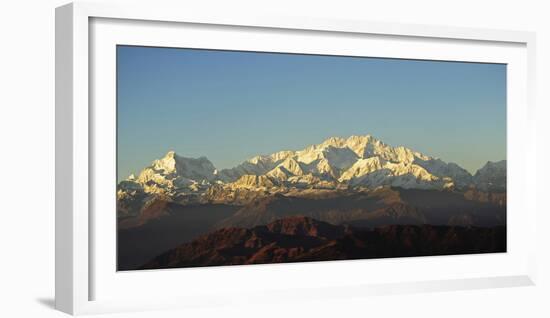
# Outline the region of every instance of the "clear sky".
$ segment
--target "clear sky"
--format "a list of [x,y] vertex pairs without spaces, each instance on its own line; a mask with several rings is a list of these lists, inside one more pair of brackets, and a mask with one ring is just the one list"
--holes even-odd
[[283,150],[298,150],[332,136],[371,135],[393,146],[402,145],[449,162],[455,162],[473,173],[486,162],[506,159],[506,66],[501,64],[464,63],[370,58],[184,49],[118,46],[117,78],[118,94],[118,180],[124,179],[131,173],[136,173],[170,150],[187,157],[207,156],[218,169],[232,167],[253,156]]

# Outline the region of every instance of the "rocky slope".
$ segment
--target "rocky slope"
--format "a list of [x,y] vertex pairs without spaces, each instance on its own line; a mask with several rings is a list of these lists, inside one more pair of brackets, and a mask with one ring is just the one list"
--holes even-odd
[[471,197],[465,194],[454,192],[414,189],[397,189],[380,188],[372,191],[351,192],[346,191],[327,193],[318,197],[313,197],[299,193],[291,196],[287,194],[278,194],[257,199],[252,202],[242,206],[232,215],[216,224],[215,228],[234,227],[242,227],[246,228],[267,224],[276,220],[288,217],[303,216],[337,225],[347,224],[365,227],[374,227],[382,225],[399,224],[418,225],[423,224],[444,225],[479,226],[494,226],[506,224],[506,207],[497,201],[482,197]]
[[155,199],[144,208],[141,214],[135,217],[119,218],[117,234],[117,270],[130,270],[135,269],[154,257],[165,251],[176,247],[184,242],[188,242],[203,234],[210,232],[215,224],[221,220],[230,217],[239,207],[221,204],[199,205],[184,205],[159,199]]
[[225,265],[253,264],[291,262],[338,260],[407,256],[437,255],[473,253],[506,252],[506,232],[504,227],[486,228],[470,228],[449,226],[413,225],[391,225],[377,228],[372,230],[360,229],[348,226],[337,226],[305,217],[291,217],[278,220],[263,226],[248,228],[224,228],[199,237],[191,242],[183,244],[156,257],[140,268],[145,269]]
[[286,218],[310,218],[336,226],[353,227],[359,229],[370,229],[391,225],[438,226],[483,227],[488,228],[506,225],[506,214],[505,195],[492,193],[488,195],[482,192],[471,190],[465,193],[431,190],[394,188],[379,188],[372,190],[293,189],[287,192],[250,198],[250,202],[245,204],[206,203],[200,204],[182,204],[157,197],[148,201],[138,215],[118,218],[118,270],[135,269],[154,257],[185,242],[190,242],[198,237],[225,228],[250,228],[267,225]]

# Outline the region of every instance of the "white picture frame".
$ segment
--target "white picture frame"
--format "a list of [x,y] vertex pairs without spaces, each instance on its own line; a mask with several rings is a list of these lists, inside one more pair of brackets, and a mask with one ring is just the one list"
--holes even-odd
[[[72,314],[79,314],[233,303],[241,301],[286,301],[422,291],[436,291],[533,285],[536,278],[535,224],[536,214],[534,194],[522,190],[536,182],[536,165],[523,165],[535,149],[535,130],[534,106],[535,34],[528,32],[493,30],[308,18],[283,16],[226,16],[188,10],[183,6],[153,8],[145,5],[119,6],[111,4],[73,3],[56,9],[56,305],[57,309]],[[93,233],[100,226],[114,227],[91,213],[97,205],[110,204],[108,199],[98,200],[98,183],[114,194],[114,183],[105,185],[106,178],[97,172],[97,167],[112,169],[112,164],[101,159],[109,157],[115,141],[110,134],[99,134],[95,126],[98,118],[105,118],[106,127],[113,123],[112,95],[97,92],[113,92],[112,61],[107,48],[117,44],[180,45],[174,38],[174,34],[182,34],[181,26],[192,26],[197,33],[201,27],[208,27],[213,34],[211,47],[216,47],[215,32],[236,27],[236,32],[270,33],[288,40],[294,33],[313,34],[324,42],[339,41],[339,37],[368,37],[395,42],[395,47],[383,51],[380,44],[369,47],[380,49],[373,55],[381,57],[390,56],[405,42],[412,48],[408,58],[458,59],[468,61],[510,63],[508,104],[509,210],[523,210],[522,218],[510,217],[512,243],[510,252],[503,256],[457,256],[453,258],[415,259],[400,258],[381,262],[346,261],[323,264],[297,264],[225,267],[187,271],[188,289],[169,298],[158,295],[148,295],[138,301],[131,291],[144,284],[162,284],[184,278],[184,271],[168,270],[136,275],[102,268],[100,260],[110,260],[113,254],[97,247],[110,244],[108,240],[99,240]],[[344,276],[315,282],[312,275],[322,273],[328,277],[340,271],[355,273],[366,267],[378,271],[375,277],[366,275],[362,280]],[[390,270],[400,271],[405,262],[417,276],[391,275]],[[273,277],[267,287],[255,288],[265,276]],[[200,288],[195,282],[208,277],[216,278]],[[280,283],[279,276],[291,274],[292,283]],[[312,45],[311,50],[330,53],[330,48]],[[284,51],[302,52],[304,48],[287,47]],[[486,268],[476,268],[476,259],[487,264]],[[490,270],[490,264],[503,264],[500,270]],[[433,269],[444,266],[446,271],[414,269],[424,267]],[[215,285],[226,278],[229,288]],[[143,26],[139,37],[133,35],[139,24]],[[102,79],[106,89],[98,88],[98,78]],[[91,107],[99,101],[104,102],[101,109]],[[415,54],[426,47],[430,53]],[[154,25],[154,31],[146,32],[148,25]],[[245,40],[240,48],[247,49]],[[127,297],[116,297],[124,292]],[[107,22],[99,26],[98,21]],[[240,280],[244,283],[235,285]]]

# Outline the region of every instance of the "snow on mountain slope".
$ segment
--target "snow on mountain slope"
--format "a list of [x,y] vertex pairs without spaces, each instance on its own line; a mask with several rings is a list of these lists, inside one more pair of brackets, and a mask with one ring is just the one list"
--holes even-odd
[[381,169],[377,169],[373,171],[353,178],[349,180],[349,183],[354,186],[360,185],[369,187],[388,186],[399,187],[407,189],[413,188],[420,189],[443,189],[452,188],[454,185],[452,179],[447,177],[443,177],[441,178],[429,173],[427,170],[418,165],[409,163],[395,163],[386,161]]
[[137,178],[132,177],[120,183],[119,188],[124,189],[131,187],[134,190],[141,189],[147,193],[152,193],[173,195],[179,192],[194,192],[203,190],[209,186],[211,182],[217,179],[217,172],[212,163],[206,157],[194,158],[188,158],[177,155],[174,151],[169,151],[163,158],[153,161],[153,163],[141,171]]
[[345,140],[345,145],[356,153],[361,158],[380,157],[383,159],[394,162],[412,162],[416,157],[425,160],[431,159],[429,157],[401,146],[395,147],[390,146],[375,138],[370,135],[364,136],[352,136]]
[[506,189],[506,167],[507,165],[506,160],[501,160],[503,161],[493,162],[489,161],[481,168],[477,171],[473,177],[473,180],[476,187],[477,188],[483,191],[494,191],[498,192]]
[[415,157],[414,163],[422,167],[435,176],[451,178],[454,182],[455,187],[462,189],[466,187],[472,183],[472,175],[466,170],[454,163],[446,163],[439,159],[430,158],[428,159],[423,159],[419,157]]
[[284,182],[293,176],[288,170],[281,166],[278,166],[273,169],[265,174],[268,177],[278,183]]
[[331,188],[353,186],[369,187],[390,186],[408,188],[433,189],[464,189],[472,185],[485,189],[505,189],[506,171],[506,163],[488,163],[473,176],[467,171],[456,164],[442,161],[401,146],[393,147],[369,135],[364,136],[352,136],[348,138],[332,137],[319,144],[309,146],[301,150],[293,151],[286,150],[267,155],[256,156],[231,169],[224,169],[218,172],[210,161],[204,157],[194,159],[180,156],[172,151],[142,170],[138,176],[129,178],[119,183],[119,196],[127,198],[130,193],[142,192],[152,194],[174,195],[185,194],[201,194],[214,185],[218,188],[256,190],[276,187],[301,188]]
[[303,170],[301,165],[297,160],[292,157],[289,157],[277,166],[278,167],[284,168],[287,172],[295,176],[299,176],[304,174],[304,170]]
[[175,175],[191,179],[201,179],[214,180],[216,170],[212,163],[205,157],[196,158],[188,158],[177,155],[174,151],[170,151],[161,159],[155,160],[150,168],[148,168],[156,172],[160,172],[165,175],[170,174],[175,174]]
[[243,175],[236,181],[227,185],[231,186],[229,187],[238,188],[260,189],[263,188],[268,189],[274,187],[274,184],[271,179],[264,175]]
[[280,163],[286,159],[293,156],[295,152],[289,151],[280,151],[267,156],[263,155],[256,156],[248,160],[233,168],[221,170],[218,175],[219,179],[225,182],[231,182],[235,181],[244,175],[262,175],[275,168]]
[[343,182],[363,176],[383,168],[387,161],[378,157],[373,157],[365,159],[362,158],[357,160],[349,169],[345,171],[339,179],[340,182]]
[[350,149],[346,147],[342,148],[338,148],[330,146],[324,149],[322,153],[324,158],[330,166],[336,168],[336,170],[343,171],[347,170],[350,167],[359,159],[355,153]]

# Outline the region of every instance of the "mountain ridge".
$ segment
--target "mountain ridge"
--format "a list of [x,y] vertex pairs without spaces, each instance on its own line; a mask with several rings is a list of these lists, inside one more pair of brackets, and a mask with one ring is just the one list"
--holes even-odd
[[145,202],[152,196],[164,196],[173,198],[192,197],[203,198],[213,192],[225,191],[227,195],[234,196],[249,191],[277,193],[295,189],[321,189],[399,187],[407,189],[454,190],[464,191],[473,187],[485,191],[506,191],[506,161],[488,162],[473,175],[455,163],[448,163],[438,158],[432,157],[402,146],[393,147],[370,135],[360,136],[353,135],[347,138],[331,137],[318,144],[314,144],[297,151],[285,150],[266,155],[260,155],[250,158],[234,168],[218,170],[207,157],[190,158],[179,155],[170,150],[163,158],[154,160],[150,166],[144,168],[137,177],[132,175],[118,184],[117,191],[117,198],[123,200],[136,197]]
[[430,255],[441,255],[475,253],[506,252],[506,232],[504,227],[484,228],[453,226],[413,225],[389,225],[369,230],[346,226],[335,225],[305,217],[287,217],[264,225],[247,228],[232,227],[224,228],[199,236],[193,241],[182,244],[155,257],[138,269],[180,268],[185,267],[253,264],[267,264],[287,262],[319,261]]

